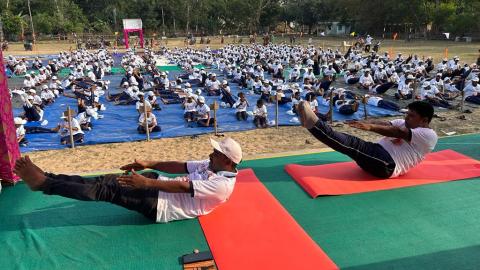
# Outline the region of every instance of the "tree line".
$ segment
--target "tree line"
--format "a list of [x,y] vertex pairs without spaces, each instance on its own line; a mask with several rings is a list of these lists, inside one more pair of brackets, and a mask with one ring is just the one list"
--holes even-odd
[[170,36],[192,34],[199,35],[260,34],[273,31],[280,32],[303,32],[307,34],[315,34],[320,23],[337,22],[351,26],[351,30],[360,34],[384,35],[386,33],[416,33],[425,37],[438,35],[447,32],[457,35],[472,35],[480,32],[480,23],[477,18],[480,12],[480,0],[312,0],[118,0],[114,1],[94,0],[1,0],[0,11],[4,35],[8,40],[17,40],[20,36],[32,34],[32,23],[30,19],[29,4],[36,35],[61,35],[75,33],[111,34],[122,30],[122,18],[141,18],[147,34],[155,33]]

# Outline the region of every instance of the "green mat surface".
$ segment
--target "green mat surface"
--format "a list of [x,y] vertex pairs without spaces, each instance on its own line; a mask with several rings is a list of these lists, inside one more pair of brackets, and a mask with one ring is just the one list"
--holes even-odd
[[[312,199],[283,170],[284,165],[291,163],[304,164],[322,164],[349,160],[344,156],[335,152],[246,161],[240,166],[253,168],[257,176],[305,230],[334,261],[341,269],[476,269],[480,264],[480,187],[475,179],[345,196],[329,196]],[[5,188],[0,196],[0,243],[0,269],[181,269],[178,257],[195,249],[207,250],[208,246],[197,220],[178,221],[167,224],[152,224],[141,215],[107,203],[97,202],[83,202],[29,191],[21,182],[14,188]],[[436,150],[452,149],[480,160],[480,134],[441,139]]]
[[[305,230],[341,269],[479,269],[480,263],[480,187],[478,179],[452,182],[345,196],[329,196],[313,199],[283,171],[283,166],[290,163],[305,164],[324,164],[350,160],[337,152],[328,153],[249,161],[243,162],[242,167],[252,167],[259,178]],[[480,134],[441,139],[436,150],[451,149],[480,160]]]

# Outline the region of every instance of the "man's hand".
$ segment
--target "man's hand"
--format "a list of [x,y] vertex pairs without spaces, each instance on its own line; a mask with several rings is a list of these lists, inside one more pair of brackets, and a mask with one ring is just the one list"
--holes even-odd
[[367,123],[355,121],[347,122],[347,124],[351,127],[367,131],[370,131],[372,126],[372,125]]
[[126,187],[130,187],[140,189],[144,189],[148,187],[148,183],[149,179],[141,175],[136,173],[133,169],[129,171],[131,171],[131,175],[122,175],[116,178],[118,182],[121,186]]
[[135,159],[133,163],[128,164],[121,167],[119,168],[122,170],[126,171],[137,170],[135,171],[142,170],[148,168],[148,162],[144,160],[139,160]]

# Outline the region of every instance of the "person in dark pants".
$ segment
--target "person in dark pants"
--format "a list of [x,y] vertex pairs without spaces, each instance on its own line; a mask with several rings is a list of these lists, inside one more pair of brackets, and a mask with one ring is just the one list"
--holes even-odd
[[[194,218],[198,216],[208,214],[218,206],[227,201],[234,188],[237,172],[237,165],[242,161],[242,151],[240,145],[231,138],[227,138],[221,141],[210,140],[214,149],[207,160],[186,162],[172,161],[161,162],[144,160],[137,160],[120,168],[127,172],[122,175],[103,175],[89,179],[80,176],[60,175],[44,172],[30,160],[28,155],[16,161],[14,172],[34,191],[41,191],[47,195],[57,195],[73,199],[85,201],[102,201],[109,202],[140,213],[152,221],[164,223],[175,220]],[[138,174],[136,170],[152,169],[172,174],[185,174],[172,179],[154,173]]]
[[377,133],[384,136],[378,143],[369,142],[348,134],[334,131],[329,125],[318,117],[312,110],[307,102],[301,102],[298,107],[299,118],[303,127],[307,128],[313,136],[333,149],[348,156],[354,160],[360,168],[374,176],[380,178],[386,178],[395,177],[404,174],[417,165],[424,159],[426,155],[432,151],[436,144],[437,140],[437,134],[428,126],[434,114],[434,107],[426,102],[418,101],[408,104],[408,111],[404,119],[398,119],[388,122],[375,120],[365,121],[354,121],[348,123],[351,127]]

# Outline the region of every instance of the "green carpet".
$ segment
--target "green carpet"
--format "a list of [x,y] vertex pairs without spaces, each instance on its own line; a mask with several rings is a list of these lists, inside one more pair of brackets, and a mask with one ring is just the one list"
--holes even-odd
[[[480,263],[480,186],[475,179],[345,196],[329,196],[312,199],[283,170],[284,165],[291,163],[306,164],[322,164],[349,160],[344,156],[335,152],[245,161],[240,167],[252,167],[259,178],[305,230],[341,269],[475,269]],[[21,183],[14,188],[5,188],[0,195],[0,243],[0,268],[7,269],[182,269],[177,258],[195,249],[208,250],[207,244],[197,220],[178,221],[167,224],[152,224],[141,215],[107,203],[75,201],[57,196],[46,196],[40,193],[27,191],[25,184]],[[441,139],[436,150],[452,149],[480,160],[480,134]]]
[[[460,181],[345,196],[330,196],[311,199],[283,170],[283,166],[290,163],[307,164],[323,164],[348,160],[348,158],[336,152],[243,162],[242,167],[252,167],[259,178],[305,230],[322,248],[341,269],[473,269],[480,264],[480,233],[480,186],[476,180]],[[480,134],[441,139],[436,151],[449,148],[480,160]]]
[[29,191],[24,184],[20,183],[14,188],[5,188],[0,196],[0,241],[2,245],[0,252],[0,269],[180,269],[179,256],[190,253],[196,248],[200,250],[209,250],[197,220],[178,221],[166,224],[153,224],[141,215],[114,205],[102,202],[85,202],[72,200],[56,196],[46,196],[41,193]]

